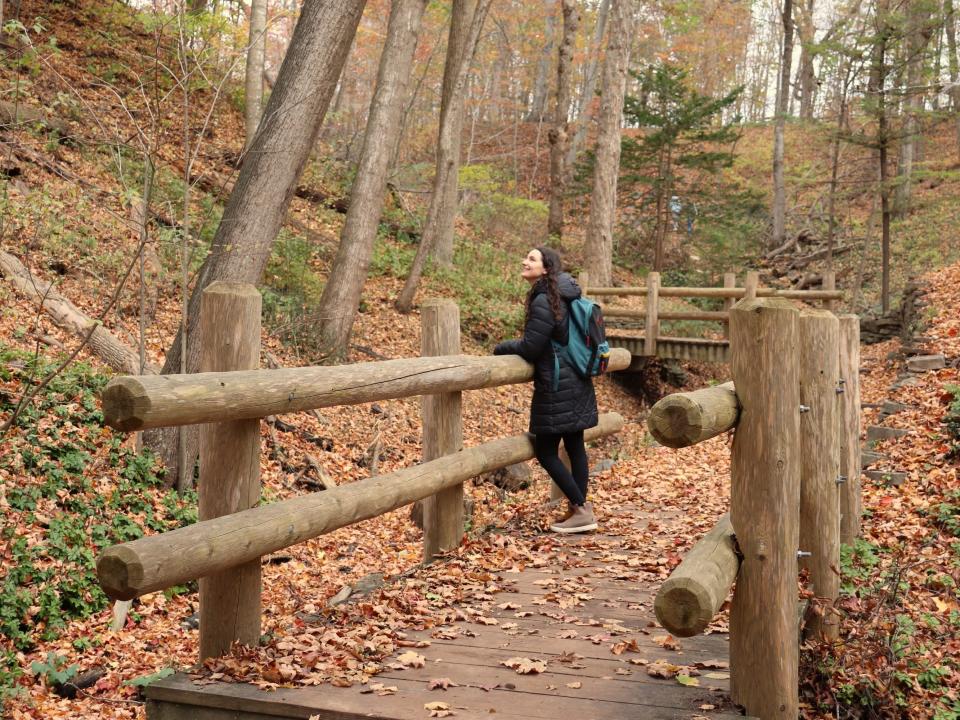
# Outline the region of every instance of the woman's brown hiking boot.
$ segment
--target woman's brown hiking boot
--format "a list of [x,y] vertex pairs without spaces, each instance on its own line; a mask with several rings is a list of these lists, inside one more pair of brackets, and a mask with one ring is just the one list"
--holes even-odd
[[571,515],[566,519],[560,522],[554,524],[550,526],[551,531],[565,534],[586,532],[596,530],[598,526],[592,508],[592,504],[587,503],[583,506],[574,506]]

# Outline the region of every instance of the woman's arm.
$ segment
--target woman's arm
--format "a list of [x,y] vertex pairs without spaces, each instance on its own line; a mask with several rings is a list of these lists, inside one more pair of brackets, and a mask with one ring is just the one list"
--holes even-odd
[[539,294],[532,302],[530,316],[525,326],[522,340],[511,340],[499,343],[494,350],[494,355],[513,354],[519,355],[529,362],[533,362],[541,356],[549,342],[554,328],[554,319],[545,294]]

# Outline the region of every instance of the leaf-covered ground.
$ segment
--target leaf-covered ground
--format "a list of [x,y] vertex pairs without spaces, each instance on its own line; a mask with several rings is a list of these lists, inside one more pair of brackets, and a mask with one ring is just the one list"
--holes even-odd
[[[132,525],[154,531],[189,520],[183,503],[162,489],[145,490],[137,503],[124,495],[124,483],[136,478],[149,486],[152,470],[130,452],[133,441],[99,427],[95,403],[79,369],[5,439],[0,502],[4,511],[4,582],[56,588],[25,609],[16,630],[11,630],[9,592],[4,597],[6,673],[26,672],[13,682],[21,692],[6,703],[12,717],[140,717],[136,681],[169,668],[188,668],[196,658],[197,632],[186,622],[196,610],[196,595],[187,586],[175,594],[154,593],[136,602],[124,630],[109,631],[110,608],[90,587],[78,596],[62,581],[81,578],[98,546],[139,533]],[[895,342],[863,349],[862,400],[870,404],[889,399],[915,406],[882,422],[911,430],[908,437],[880,444],[893,469],[908,470],[909,478],[899,487],[880,487],[865,480],[863,538],[845,559],[843,640],[834,647],[809,647],[804,654],[803,696],[808,716],[921,717],[956,714],[960,615],[957,596],[960,498],[956,460],[945,459],[958,444],[943,421],[956,399],[957,370],[953,367],[917,376],[917,384],[889,391],[903,364]],[[403,645],[403,629],[443,623],[461,602],[475,607],[496,597],[492,573],[523,565],[543,566],[556,562],[547,525],[543,476],[531,489],[507,494],[487,482],[467,485],[476,507],[466,544],[447,561],[419,569],[420,537],[404,509],[289,549],[264,564],[264,646],[213,664],[212,671],[265,683],[358,683],[374,675],[382,657]],[[625,536],[623,556],[661,578],[727,506],[729,449],[724,437],[678,452],[649,444],[640,404],[610,379],[600,383],[601,407],[622,412],[631,423],[618,438],[592,450],[591,460],[612,459],[615,465],[596,476],[592,492],[601,522],[618,523],[613,507],[638,500],[645,510],[680,511],[684,522]],[[384,449],[378,468],[382,473],[418,460],[418,402],[412,399],[323,411],[319,419],[305,413],[282,418],[293,427],[276,433],[283,460],[277,459],[269,430],[264,426],[263,479],[268,500],[309,491],[313,472],[307,452],[340,484],[367,476],[364,455],[378,432]],[[524,430],[528,388],[521,386],[466,393],[464,407],[467,444]],[[956,315],[960,265],[930,276],[928,344],[954,361],[960,354]],[[419,343],[416,317],[396,318],[385,301],[362,316],[360,332],[395,356],[413,356]],[[101,666],[106,674],[78,699],[61,699],[47,682],[72,664],[82,671]],[[326,600],[371,573],[384,573],[387,584],[359,601],[327,609]],[[6,352],[3,390],[13,398],[31,364]],[[86,504],[94,507],[98,497],[105,501],[84,519],[85,536],[56,534]],[[32,552],[33,577],[9,563],[17,553]],[[65,600],[88,604],[77,609],[78,619],[64,619]],[[5,336],[16,338],[15,328],[5,319]]]

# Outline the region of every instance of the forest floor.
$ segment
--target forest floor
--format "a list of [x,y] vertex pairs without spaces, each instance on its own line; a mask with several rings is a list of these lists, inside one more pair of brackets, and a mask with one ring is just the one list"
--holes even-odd
[[[195,520],[195,496],[169,492],[151,456],[136,451],[135,438],[104,429],[96,395],[113,371],[85,350],[25,410],[4,438],[0,462],[0,699],[9,718],[142,718],[141,685],[173,669],[189,668],[197,656],[195,583],[137,599],[122,630],[111,631],[111,609],[94,581],[93,559],[104,546]],[[905,362],[898,341],[863,348],[862,401],[877,404],[890,399],[910,406],[882,420],[872,407],[863,421],[908,429],[909,435],[879,444],[889,469],[908,473],[895,488],[865,479],[863,539],[843,554],[842,642],[805,648],[801,686],[805,717],[959,717],[960,447],[960,319],[960,264],[927,274],[926,345],[947,357],[947,368],[915,376],[916,384],[890,390]],[[137,152],[116,151],[118,139],[134,136],[148,115],[137,85],[153,39],[115,5],[109,18],[95,2],[52,4],[23,0],[24,14],[45,14],[46,29],[34,33],[27,69],[0,68],[7,86],[17,85],[27,107],[53,109],[68,119],[76,137],[56,137],[27,123],[4,131],[2,245],[90,317],[98,317],[135,252],[139,230],[134,218],[143,167]],[[562,565],[547,527],[546,477],[535,468],[530,488],[507,492],[485,478],[467,485],[475,508],[465,544],[442,563],[420,568],[421,538],[405,508],[264,558],[264,646],[239,652],[210,671],[271,684],[361,683],[374,677],[382,658],[404,643],[404,629],[440,624],[458,601],[481,607],[496,600],[495,573],[522,566]],[[668,390],[655,368],[637,380],[606,379],[597,384],[601,410],[620,412],[629,422],[622,434],[591,447],[592,495],[602,524],[626,498],[650,513],[664,508],[681,513],[682,524],[649,528],[624,542],[624,553],[609,561],[662,580],[728,505],[729,446],[723,437],[678,452],[654,445],[646,431],[638,384],[648,400]],[[371,473],[371,448],[380,447],[375,468],[382,474],[420,460],[419,401],[415,398],[286,416],[278,426],[263,426],[262,476],[266,501],[317,490],[319,468],[342,485]],[[266,348],[283,366],[310,364],[309,313],[304,311],[327,270],[343,218],[337,210],[297,197],[265,280]],[[459,299],[464,319],[464,353],[485,355],[504,328],[517,326],[522,289],[515,264],[528,244],[521,222],[507,241],[464,219],[459,270],[428,275],[420,297],[439,294]],[[79,342],[6,284],[0,282],[0,423],[7,420],[18,398]],[[143,339],[148,362],[160,363],[179,322],[177,209],[183,186],[176,178],[180,126],[174,107],[161,125],[156,186],[156,310]],[[379,243],[348,361],[419,355],[419,315],[398,315],[392,307],[414,246],[402,239]],[[216,222],[243,135],[239,112],[224,103],[198,149],[192,221],[195,227],[194,268]],[[937,265],[957,248],[951,228],[953,175],[918,192],[920,213],[907,218],[897,278]],[[525,430],[530,388],[513,386],[464,394],[464,437],[467,445]],[[136,282],[125,286],[103,324],[135,348],[140,308]],[[326,629],[319,652],[298,650],[304,614],[324,617]],[[764,140],[759,130],[745,146],[743,177],[761,184]],[[104,674],[75,699],[56,694],[57,680],[93,669]],[[336,200],[329,163],[311,163],[303,184]],[[357,602],[325,607],[342,589],[373,580],[382,573],[385,583]],[[725,378],[723,366],[687,366],[687,389]],[[535,147],[535,127],[520,127],[520,146]],[[393,206],[390,220],[409,218],[408,210]],[[617,270],[618,282],[637,281],[628,271]],[[123,98],[128,114],[115,112],[119,89]],[[547,167],[544,156],[518,165]],[[214,102],[198,89],[197,107]]]
[[[16,575],[23,589],[37,592],[18,620],[21,650],[7,638],[7,711],[12,718],[142,717],[138,685],[172,668],[188,668],[197,656],[197,631],[190,621],[197,609],[194,587],[147,595],[136,602],[123,630],[110,631],[111,610],[87,587],[68,587],[67,579],[90,582],[92,554],[129,520],[149,525],[150,518],[181,518],[163,487],[140,488],[140,505],[122,498],[99,519],[85,516],[78,535],[70,535],[67,519],[98,495],[113,498],[138,471],[132,437],[119,438],[101,426],[95,406],[85,409],[91,384],[76,379],[52,390],[49,399],[8,434],[0,470],[0,504],[4,517],[5,594],[19,590],[8,583]],[[904,363],[895,341],[863,348],[862,401],[870,404],[890,399],[911,406],[883,420],[883,425],[908,429],[908,436],[884,442],[876,449],[889,457],[890,468],[909,473],[900,487],[864,480],[863,539],[844,557],[842,640],[833,647],[810,645],[804,654],[803,696],[808,717],[833,717],[835,709],[868,717],[928,717],[934,707],[942,718],[957,716],[960,640],[960,485],[956,458],[960,394],[960,322],[952,311],[960,302],[960,264],[928,276],[930,307],[937,311],[923,332],[950,363],[946,369],[917,375],[915,384],[890,391]],[[420,535],[403,509],[291,548],[264,560],[264,645],[211,665],[216,673],[267,684],[364,683],[376,674],[379,660],[403,644],[403,629],[441,624],[458,601],[481,609],[497,601],[494,574],[518,567],[563,565],[547,532],[546,479],[536,470],[530,489],[507,493],[487,481],[467,484],[476,505],[466,543],[448,559],[429,568],[419,567]],[[684,520],[676,526],[648,529],[624,543],[624,553],[611,560],[651,578],[665,578],[686,549],[724,513],[728,498],[729,441],[724,436],[679,452],[654,445],[646,434],[642,404],[610,378],[599,383],[600,407],[621,412],[629,422],[623,433],[591,449],[591,462],[614,461],[594,477],[591,492],[602,524],[611,509],[630,499],[646,511],[677,510]],[[382,441],[381,473],[418,461],[418,401],[411,399],[363,405],[288,417],[276,447],[264,424],[263,496],[274,500],[311,490],[309,452],[339,484],[368,476],[364,453],[378,434]],[[524,431],[529,387],[517,386],[467,393],[463,404],[466,444]],[[395,357],[415,355],[419,344],[416,315],[396,317],[388,300],[395,287],[374,285],[383,295],[361,319],[360,334]],[[35,345],[17,330],[18,317],[7,315],[0,330],[24,354],[5,353],[2,390],[8,399],[19,393]],[[53,691],[57,671],[102,669],[105,674],[78,698],[64,699]],[[374,573],[383,573],[386,583],[359,602],[325,608],[326,600]],[[321,649],[299,643],[304,613],[322,616],[326,628]],[[88,602],[88,615],[74,619],[50,613],[47,603]],[[36,580],[11,570],[27,558]],[[44,330],[69,346],[74,341],[53,327]],[[873,423],[875,410],[867,409],[864,423]],[[467,353],[484,352],[468,340]],[[285,362],[284,347],[271,348]],[[6,595],[5,611],[16,610]]]

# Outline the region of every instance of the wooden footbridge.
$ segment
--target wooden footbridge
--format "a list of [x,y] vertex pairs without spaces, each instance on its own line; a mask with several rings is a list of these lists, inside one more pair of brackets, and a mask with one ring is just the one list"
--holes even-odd
[[[148,720],[401,719],[428,717],[539,719],[568,717],[621,720],[739,717],[740,708],[760,719],[798,717],[798,550],[813,581],[820,610],[809,615],[803,631],[835,638],[839,541],[857,536],[859,517],[859,473],[845,468],[859,468],[857,364],[858,324],[852,315],[839,320],[827,311],[800,312],[782,299],[760,297],[729,310],[733,383],[666,398],[652,410],[648,426],[662,444],[681,448],[737,427],[733,448],[731,510],[663,583],[635,570],[618,573],[611,553],[637,567],[642,551],[627,550],[617,530],[651,521],[639,508],[620,506],[607,520],[605,534],[567,538],[551,564],[498,578],[504,589],[487,610],[497,625],[459,624],[406,636],[430,641],[422,669],[387,670],[374,679],[395,689],[385,695],[329,686],[262,691],[246,683],[194,682],[184,673],[156,682],[146,690]],[[124,431],[200,423],[201,445],[198,524],[107,548],[96,562],[101,585],[110,598],[124,600],[200,578],[200,660],[228,653],[233,642],[255,645],[261,637],[261,557],[296,543],[422,500],[425,562],[458,545],[463,533],[463,481],[534,456],[528,436],[507,437],[463,449],[460,415],[461,391],[530,381],[533,368],[518,357],[474,357],[459,355],[459,309],[449,300],[423,304],[423,357],[335,367],[258,370],[260,295],[251,286],[215,282],[204,291],[201,308],[202,372],[194,375],[125,377],[112,380],[103,393],[104,418],[113,427]],[[422,394],[424,463],[395,472],[262,506],[259,502],[260,418],[274,414]],[[730,633],[703,634],[733,587]],[[585,435],[592,440],[620,431],[625,419],[609,412]],[[611,354],[610,370],[627,369],[631,354],[620,348]],[[429,687],[438,675],[452,681],[441,697]],[[518,659],[537,664],[536,672],[514,672]],[[658,525],[683,519],[657,512]],[[612,653],[609,645],[622,642],[628,653]]]
[[[832,311],[835,302],[842,299],[842,292],[836,290],[834,272],[825,272],[822,290],[789,290],[760,287],[758,273],[750,270],[746,275],[743,287],[737,287],[735,273],[724,273],[724,287],[703,287],[661,286],[659,272],[648,273],[645,285],[629,287],[601,287],[590,285],[588,275],[582,272],[577,279],[587,295],[601,301],[608,324],[607,336],[611,346],[627,349],[633,358],[630,371],[641,367],[645,358],[652,357],[677,360],[725,363],[729,361],[729,310],[737,300],[761,297],[780,297],[811,302],[821,301]],[[661,325],[685,321],[716,323],[722,326],[723,339],[714,339],[673,336],[661,333]],[[723,299],[724,310],[710,311],[691,310],[681,311],[669,311],[661,308],[661,298],[700,298]],[[645,298],[645,307],[640,309],[618,307],[605,302],[607,298],[641,296]],[[629,324],[632,329],[643,329],[641,334],[616,329],[620,324]]]

